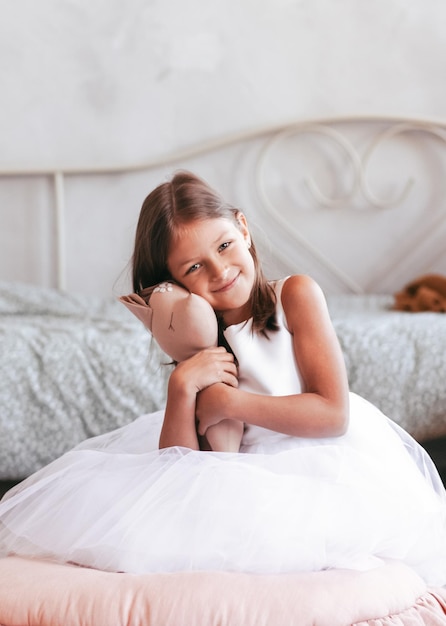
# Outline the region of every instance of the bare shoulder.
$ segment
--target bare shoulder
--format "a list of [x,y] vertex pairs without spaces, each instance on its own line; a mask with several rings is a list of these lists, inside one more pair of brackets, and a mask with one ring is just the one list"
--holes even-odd
[[296,320],[316,320],[328,316],[328,312],[324,295],[322,290],[316,281],[307,275],[291,275],[284,283],[281,296],[282,304],[286,319],[291,330],[294,327]]
[[285,280],[282,290],[282,302],[285,307],[287,302],[294,302],[304,300],[308,298],[313,298],[325,300],[322,290],[316,281],[307,275],[292,275]]

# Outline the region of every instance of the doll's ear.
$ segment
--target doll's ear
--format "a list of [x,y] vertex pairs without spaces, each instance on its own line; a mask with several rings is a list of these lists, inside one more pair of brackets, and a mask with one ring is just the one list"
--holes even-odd
[[128,295],[120,297],[119,301],[125,305],[151,332],[152,329],[152,320],[153,312],[151,308],[147,302],[140,296],[137,294],[133,293]]

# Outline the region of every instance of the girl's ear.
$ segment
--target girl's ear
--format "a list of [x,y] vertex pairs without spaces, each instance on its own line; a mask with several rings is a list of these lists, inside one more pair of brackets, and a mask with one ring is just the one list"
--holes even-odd
[[236,216],[236,219],[240,230],[249,248],[251,244],[251,237],[249,231],[247,220],[245,216],[242,212],[239,211]]

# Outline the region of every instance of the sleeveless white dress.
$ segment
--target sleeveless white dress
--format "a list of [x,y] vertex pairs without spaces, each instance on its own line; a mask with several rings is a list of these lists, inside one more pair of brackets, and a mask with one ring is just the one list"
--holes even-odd
[[[87,440],[10,490],[0,503],[0,555],[16,554],[50,558],[106,570],[138,573],[189,570],[219,570],[272,573],[340,568],[369,569],[393,558],[407,563],[430,584],[446,585],[446,495],[436,469],[420,445],[372,405],[355,394],[350,394],[351,416],[347,434],[337,438],[307,439],[292,437],[254,426],[246,426],[240,453],[201,452],[179,447],[157,450],[163,411],[143,416],[121,429]],[[251,333],[251,321],[228,328],[224,333],[239,362],[240,386],[255,393],[282,395],[301,392],[301,382],[280,300],[281,283],[277,283],[277,316],[280,329],[268,338]]]

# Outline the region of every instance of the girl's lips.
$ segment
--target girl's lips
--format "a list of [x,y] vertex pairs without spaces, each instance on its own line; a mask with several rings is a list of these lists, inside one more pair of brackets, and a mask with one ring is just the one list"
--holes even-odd
[[215,290],[214,289],[214,293],[220,293],[225,292],[231,289],[234,285],[238,279],[239,275],[239,273],[235,278],[221,287]]

